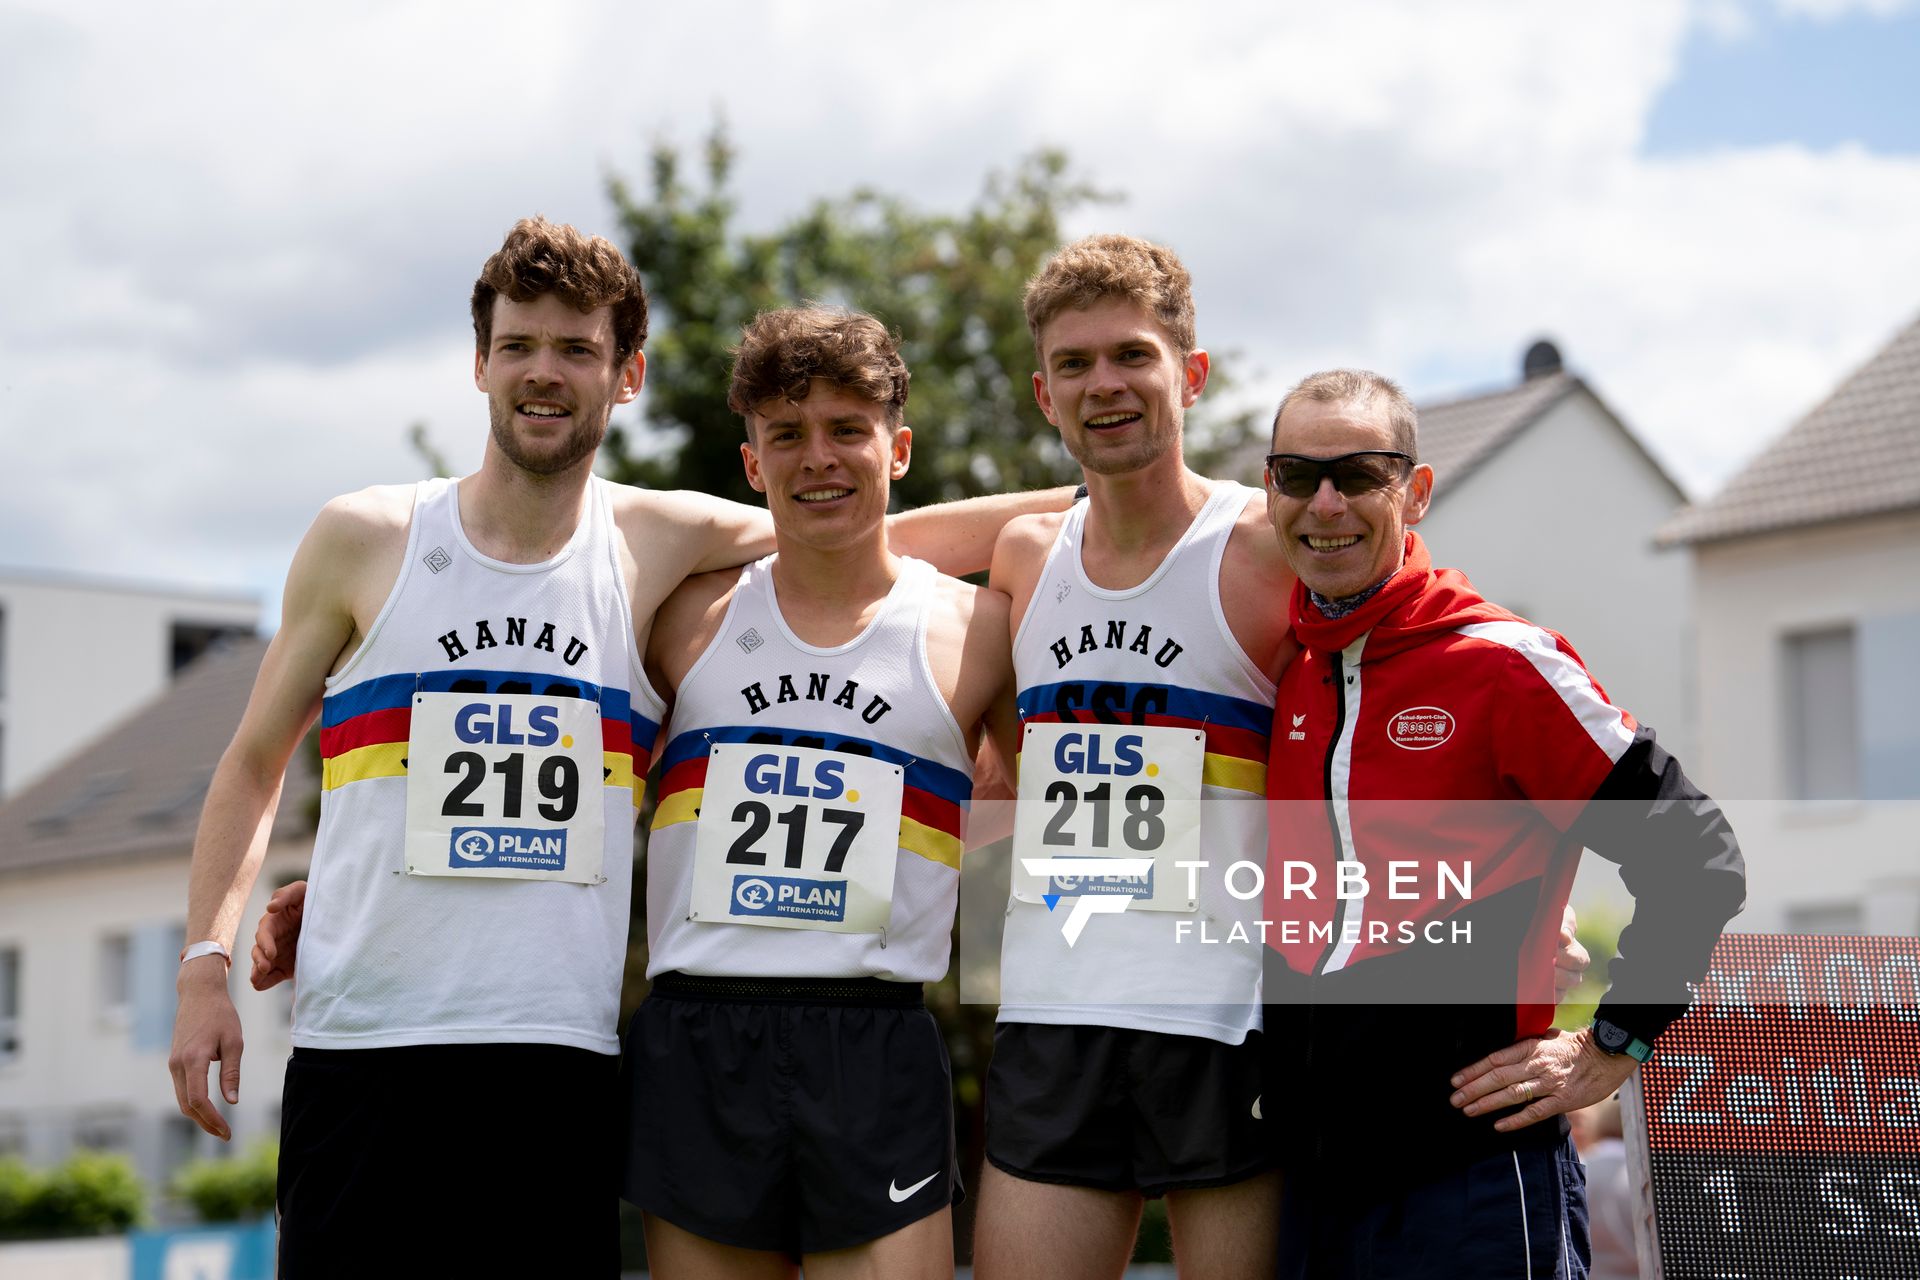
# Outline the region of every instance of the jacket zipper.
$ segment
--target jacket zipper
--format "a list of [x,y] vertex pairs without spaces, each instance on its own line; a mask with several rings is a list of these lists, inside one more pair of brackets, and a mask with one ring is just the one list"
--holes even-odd
[[[1323,764],[1323,792],[1326,814],[1336,856],[1336,864],[1346,862],[1346,850],[1341,834],[1335,806],[1333,779],[1334,758],[1343,735],[1347,709],[1346,704],[1343,653],[1336,652],[1331,655],[1331,677],[1336,697],[1335,717],[1332,734]],[[1326,964],[1337,947],[1341,928],[1344,924],[1347,908],[1344,900],[1337,899],[1333,934],[1314,966],[1313,976],[1322,976]]]

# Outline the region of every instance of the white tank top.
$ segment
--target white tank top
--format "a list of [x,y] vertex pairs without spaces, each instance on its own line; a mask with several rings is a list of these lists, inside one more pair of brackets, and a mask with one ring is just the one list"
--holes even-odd
[[[963,734],[932,675],[924,634],[937,572],[926,563],[902,557],[899,575],[875,620],[856,638],[832,649],[809,645],[795,635],[780,612],[769,557],[745,568],[718,633],[681,683],[672,709],[657,807],[648,846],[649,978],[668,971],[723,977],[810,978],[874,977],[901,982],[936,982],[947,970],[957,893],[962,821],[971,797],[972,760]],[[899,833],[892,877],[890,913],[878,929],[857,932],[743,923],[714,914],[694,919],[695,857],[714,749],[731,743],[804,747],[889,762],[903,769]],[[767,876],[728,878],[752,891],[754,879],[780,886],[783,863],[777,854],[766,861]],[[766,848],[778,849],[784,833],[775,827],[765,836]],[[717,809],[710,822],[734,816]]]
[[[628,923],[637,779],[644,779],[664,707],[641,671],[606,482],[591,480],[582,521],[565,549],[543,564],[496,562],[475,549],[461,528],[456,481],[432,480],[418,485],[400,575],[370,633],[344,669],[327,681],[321,717],[322,804],[297,963],[292,1043],[305,1048],[369,1048],[431,1043],[533,1042],[617,1053],[617,1019]],[[600,839],[575,842],[558,860],[580,868],[598,854],[598,883],[504,877],[554,858],[509,856],[509,847],[562,841],[598,817]],[[437,694],[449,732],[490,745],[451,752],[409,775],[409,761],[435,717],[421,708]],[[435,812],[482,816],[442,818],[434,860],[419,857],[408,836],[410,776]],[[557,707],[581,736],[569,762],[499,744],[539,742]],[[599,770],[584,761],[596,730],[600,738]],[[507,798],[509,788],[524,787],[523,805]]]
[[[1078,503],[1066,514],[1015,639],[1013,653],[1021,723],[1083,722],[1203,728],[1201,856],[1211,864],[1201,878],[1197,909],[1188,913],[1130,910],[1090,917],[1072,947],[1062,932],[1068,906],[1009,899],[1001,967],[1000,1021],[1121,1027],[1200,1036],[1234,1044],[1259,1027],[1259,901],[1240,901],[1225,891],[1224,867],[1239,859],[1265,865],[1264,788],[1275,687],[1232,637],[1220,600],[1221,563],[1234,524],[1259,491],[1219,482],[1180,541],[1142,584],[1119,592],[1094,585],[1082,568],[1081,550],[1090,503]],[[1176,919],[1190,921],[1185,937],[1176,935]],[[1246,941],[1229,941],[1237,921]]]

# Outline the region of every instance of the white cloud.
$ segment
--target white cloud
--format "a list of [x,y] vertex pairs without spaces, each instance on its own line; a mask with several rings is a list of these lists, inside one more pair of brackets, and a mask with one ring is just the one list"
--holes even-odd
[[[465,296],[479,262],[513,218],[536,209],[602,232],[613,229],[600,181],[611,166],[644,183],[646,146],[671,136],[692,159],[716,108],[731,122],[743,221],[761,226],[862,182],[945,207],[971,198],[985,172],[1046,143],[1067,148],[1081,173],[1129,200],[1084,212],[1072,230],[1123,228],[1169,240],[1193,266],[1208,344],[1233,351],[1244,395],[1269,401],[1290,378],[1327,363],[1364,363],[1403,375],[1428,396],[1511,380],[1523,344],[1543,331],[1693,485],[1708,485],[1807,407],[1920,308],[1920,160],[1789,147],[1650,159],[1638,153],[1645,124],[1694,23],[1777,20],[1759,10],[1667,0],[1581,13],[1495,3],[1322,6],[990,3],[955,12],[872,1],[641,7],[583,1],[546,7],[361,3],[310,11],[222,6],[19,6],[0,14],[0,110],[22,125],[0,132],[0,232],[19,247],[0,328],[0,432],[18,464],[0,476],[0,560],[272,586],[313,510],[332,492],[418,474],[403,428],[423,416],[458,462],[477,460],[484,407],[465,379]],[[1838,2],[1777,0],[1824,14]]]
[[1812,17],[1819,20],[1832,21],[1860,14],[1881,18],[1890,17],[1915,8],[1915,0],[1772,0],[1775,6],[1781,14]]

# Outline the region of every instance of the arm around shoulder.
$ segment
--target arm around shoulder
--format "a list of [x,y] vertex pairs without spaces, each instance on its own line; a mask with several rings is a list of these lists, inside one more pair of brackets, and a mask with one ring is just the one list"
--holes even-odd
[[643,572],[658,573],[662,595],[687,576],[742,565],[774,550],[771,518],[765,509],[690,490],[655,491],[617,485],[612,503],[616,522]]
[[1073,502],[1075,489],[1063,487],[1054,489],[985,496],[939,503],[891,516],[888,521],[889,544],[895,552],[929,561],[943,572],[957,576],[987,570],[995,553],[996,542],[1003,530],[1020,517],[1065,511]]

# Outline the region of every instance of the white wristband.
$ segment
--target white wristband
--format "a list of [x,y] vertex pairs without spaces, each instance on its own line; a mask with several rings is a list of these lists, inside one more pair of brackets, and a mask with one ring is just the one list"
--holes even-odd
[[209,940],[191,944],[184,948],[181,954],[181,964],[208,955],[218,955],[231,967],[231,955],[227,946],[217,941]]

